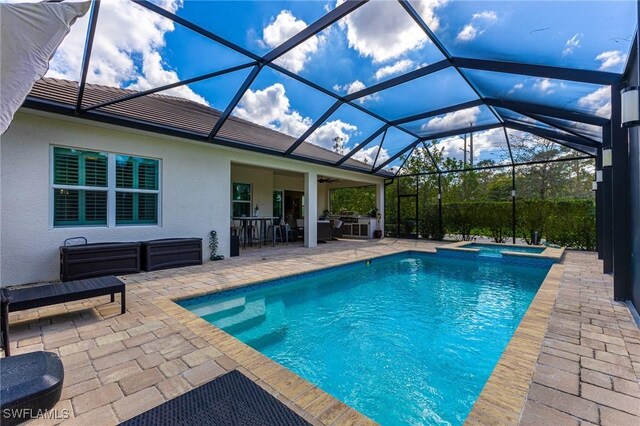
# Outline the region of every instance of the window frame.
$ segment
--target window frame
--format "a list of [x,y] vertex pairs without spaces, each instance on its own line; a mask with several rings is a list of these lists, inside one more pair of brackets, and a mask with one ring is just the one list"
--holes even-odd
[[[249,206],[249,217],[253,216],[252,215],[253,209],[253,183],[247,183],[236,181],[231,181],[231,191],[230,195],[231,201],[231,217],[236,217],[233,215],[234,209],[234,203],[246,204],[250,205]],[[234,200],[234,191],[235,185],[249,185],[249,200]]]
[[[104,151],[96,148],[67,146],[63,145],[50,145],[49,150],[49,229],[100,228],[110,229],[111,228],[144,227],[162,227],[162,192],[163,160],[158,158],[128,153]],[[107,155],[107,187],[101,187],[55,184],[55,148],[72,149],[80,151],[86,151],[99,152]],[[95,224],[55,225],[55,208],[54,191],[57,189],[100,191],[107,192],[107,218],[106,225],[100,224]],[[158,162],[157,172],[158,190],[148,190],[121,188],[116,187],[116,156],[124,156],[154,160]],[[116,224],[116,191],[121,192],[136,192],[157,193],[157,223],[144,223]]]
[[[114,227],[147,226],[157,226],[160,222],[160,167],[161,161],[158,159],[125,154],[117,154],[109,154],[109,159],[113,158],[113,184],[114,190],[113,199],[114,213],[113,217],[114,223]],[[150,160],[157,161],[157,189],[155,190],[132,188],[118,188],[116,175],[117,169],[117,159],[119,156],[123,157],[140,158],[146,160]],[[123,223],[117,224],[116,209],[117,202],[116,197],[116,193],[147,194],[157,194],[156,217],[156,223]],[[108,168],[108,176],[111,177],[110,170]]]

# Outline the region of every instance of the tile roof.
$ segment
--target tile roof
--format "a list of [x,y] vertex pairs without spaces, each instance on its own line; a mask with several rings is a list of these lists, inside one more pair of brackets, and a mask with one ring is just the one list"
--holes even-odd
[[[158,126],[167,127],[207,137],[221,115],[220,111],[199,103],[177,97],[154,93],[95,109],[113,116],[130,120],[135,120]],[[284,153],[297,139],[277,131],[236,117],[230,116],[215,137],[273,151]],[[36,82],[29,96],[30,99],[40,99],[75,107],[78,93],[78,82],[51,78],[44,78]],[[135,93],[137,91],[94,84],[86,84],[82,104],[84,108]],[[341,159],[342,155],[335,152],[304,141],[295,151],[297,156],[334,163]],[[371,166],[352,158],[344,162],[347,166],[365,171],[371,171]]]

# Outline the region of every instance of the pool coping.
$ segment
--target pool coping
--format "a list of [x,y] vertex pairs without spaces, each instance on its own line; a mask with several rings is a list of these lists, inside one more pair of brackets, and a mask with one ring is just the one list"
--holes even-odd
[[[337,414],[341,421],[347,418],[353,424],[378,424],[362,413],[344,403],[303,378],[178,304],[182,300],[224,292],[307,274],[312,274],[340,266],[346,266],[384,257],[410,253],[436,253],[440,246],[433,250],[424,250],[416,248],[389,253],[372,254],[364,258],[329,265],[303,272],[296,272],[279,277],[241,283],[214,290],[197,290],[171,298],[164,298],[152,301],[157,307],[209,343],[219,348],[228,356],[239,364],[238,369],[294,411],[313,424],[332,424],[338,419],[330,416]],[[544,337],[559,288],[564,266],[558,263],[553,264],[477,399],[466,419],[464,424],[517,424],[524,406]],[[309,402],[323,400],[323,407],[330,405],[336,408],[319,412],[309,409]],[[459,251],[479,250],[458,248]]]
[[524,408],[532,381],[536,365],[541,352],[542,345],[560,287],[565,268],[563,264],[555,263],[550,269],[542,284],[513,335],[467,417],[465,425],[506,424],[518,424]]
[[[561,261],[565,248],[563,247],[555,248],[557,247],[547,247],[540,253],[530,253],[510,251],[507,250],[502,253],[505,256],[509,256],[553,260],[557,262]],[[480,249],[464,247],[471,244],[477,244],[490,245],[502,247],[506,247],[512,244],[489,242],[483,242],[479,243],[472,241],[459,241],[441,246],[436,246],[436,251],[442,250],[451,251],[473,253],[479,253]],[[516,244],[513,246],[522,247],[532,247],[528,245]]]

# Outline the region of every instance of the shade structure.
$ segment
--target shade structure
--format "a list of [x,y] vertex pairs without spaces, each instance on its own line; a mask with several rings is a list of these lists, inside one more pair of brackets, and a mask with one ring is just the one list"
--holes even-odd
[[[514,163],[504,129],[531,132],[592,157],[602,142],[602,129],[610,124],[612,87],[618,87],[635,28],[635,2],[591,2],[576,15],[576,2],[504,2],[338,1],[322,5],[317,2],[160,2],[119,0],[112,2],[93,2],[93,13],[80,22],[53,59],[51,76],[78,81],[75,100],[59,97],[44,97],[36,90],[29,96],[26,106],[205,141],[390,177],[395,176],[408,156],[419,146],[441,149],[456,162],[462,150],[455,148],[466,135],[477,140],[477,159],[470,165]],[[154,120],[157,110],[131,118],[137,99],[153,96],[186,99],[211,117],[185,129],[184,123]],[[115,86],[127,92],[108,90],[98,100],[95,96],[102,86]],[[131,26],[113,37],[112,27],[124,23]],[[94,95],[84,97],[88,86]]]

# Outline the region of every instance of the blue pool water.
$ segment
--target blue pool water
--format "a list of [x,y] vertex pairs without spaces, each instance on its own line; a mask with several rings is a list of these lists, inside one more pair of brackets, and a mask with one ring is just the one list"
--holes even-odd
[[479,249],[480,251],[479,256],[502,257],[502,252],[506,251],[524,253],[536,254],[540,254],[547,248],[543,247],[535,247],[511,245],[499,245],[476,243],[470,243],[460,247],[462,248]]
[[526,266],[493,259],[483,261],[427,254],[410,253],[390,256],[356,264],[183,301],[181,305],[231,334],[356,409],[384,425],[409,424],[462,424],[547,273],[551,263],[532,261]]

